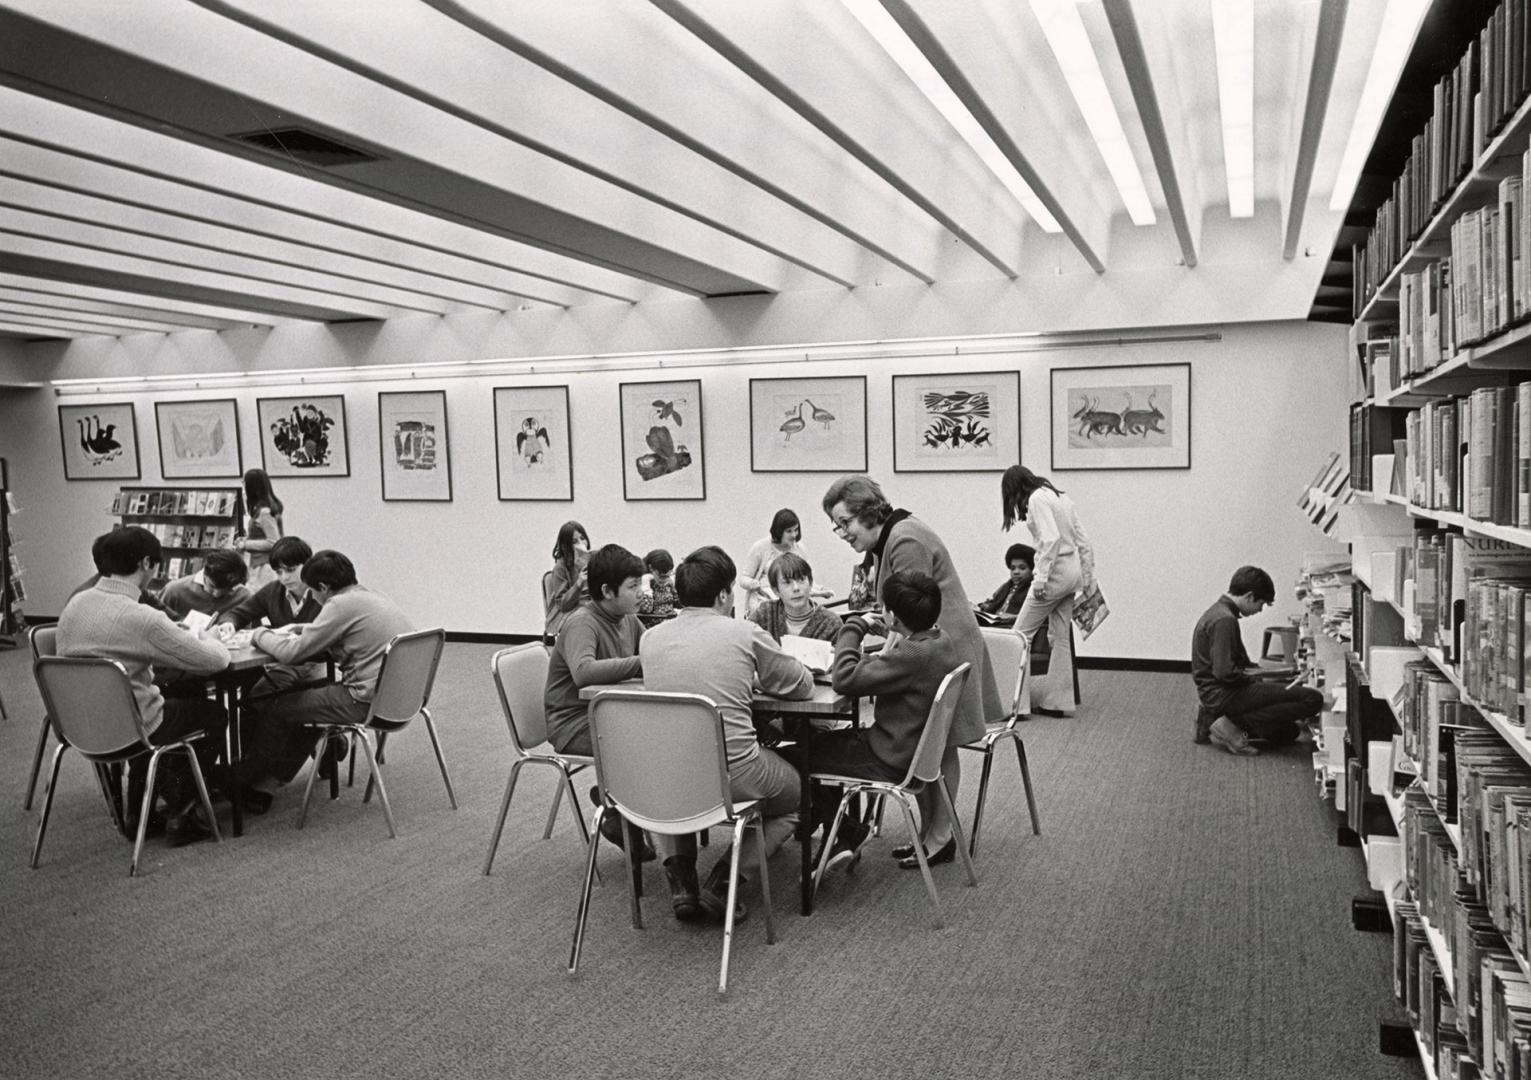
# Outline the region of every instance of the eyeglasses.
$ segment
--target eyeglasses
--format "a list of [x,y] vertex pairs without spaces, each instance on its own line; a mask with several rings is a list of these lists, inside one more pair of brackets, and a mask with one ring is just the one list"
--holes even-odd
[[838,534],[848,534],[850,524],[856,519],[854,517],[848,516],[843,518],[837,518],[831,517],[833,531]]

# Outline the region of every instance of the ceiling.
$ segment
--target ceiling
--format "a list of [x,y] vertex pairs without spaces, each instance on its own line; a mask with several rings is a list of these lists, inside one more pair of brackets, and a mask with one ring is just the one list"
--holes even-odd
[[[1339,0],[1215,0],[1253,20],[1244,159],[1252,176],[1248,217],[1230,213],[1230,171],[1221,115],[1234,93],[1220,83],[1212,0],[753,0],[311,0],[0,0],[0,335],[26,340],[475,313],[681,302],[797,291],[1009,282],[1020,288],[1041,275],[1146,281],[1166,272],[1258,277],[1307,258],[1311,282],[1293,318],[1305,316],[1344,218],[1330,199],[1388,4]],[[873,17],[897,26],[1031,191],[1017,194],[982,159],[867,26]],[[1059,59],[1095,61],[1127,151],[1115,175]],[[1043,20],[1075,33],[1072,53],[1050,44]]]

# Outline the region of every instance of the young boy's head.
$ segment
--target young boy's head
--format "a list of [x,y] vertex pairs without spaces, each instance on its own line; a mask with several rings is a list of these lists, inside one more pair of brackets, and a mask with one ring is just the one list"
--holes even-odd
[[1258,567],[1246,565],[1235,571],[1230,580],[1227,595],[1233,599],[1243,615],[1256,615],[1263,607],[1273,603],[1275,598],[1273,581],[1267,572]]
[[810,564],[802,556],[788,551],[775,559],[768,569],[767,576],[772,589],[790,608],[796,609],[811,603],[813,576]]
[[737,575],[736,567],[730,556],[716,545],[709,545],[691,552],[676,569],[675,582],[678,599],[683,607],[716,607],[725,592],[732,589]]
[[928,575],[912,571],[898,571],[889,575],[882,585],[882,601],[885,608],[901,625],[892,629],[915,633],[927,630],[936,624],[942,608],[942,599],[939,587],[934,579]]
[[636,613],[638,592],[644,565],[634,554],[617,544],[608,544],[593,552],[587,564],[587,583],[592,599],[615,605],[622,615]]
[[218,549],[208,553],[203,566],[203,575],[209,592],[214,598],[221,599],[227,596],[231,591],[248,580],[248,570],[243,558],[237,553],[228,549]]
[[1005,562],[1010,572],[1010,576],[1013,581],[1021,582],[1031,578],[1034,568],[1035,550],[1029,546],[1022,543],[1014,543],[1008,548],[1005,555]]
[[652,549],[644,558],[643,562],[649,573],[660,579],[667,579],[674,570],[674,559],[666,549]]

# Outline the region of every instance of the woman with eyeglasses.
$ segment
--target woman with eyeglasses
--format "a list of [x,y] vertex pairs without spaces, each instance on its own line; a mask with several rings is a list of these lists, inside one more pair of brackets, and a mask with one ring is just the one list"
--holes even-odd
[[[944,542],[927,524],[889,503],[878,484],[864,475],[851,475],[838,478],[823,495],[822,505],[837,536],[873,562],[868,575],[874,597],[881,597],[883,582],[896,571],[915,572],[935,578],[943,598],[937,623],[942,633],[951,636],[959,658],[973,667],[952,722],[941,767],[955,801],[960,775],[957,747],[983,737],[988,718],[1002,716],[1004,710],[973,608]],[[952,862],[956,853],[952,823],[941,808],[940,800],[921,798],[925,853],[930,863]],[[892,852],[903,868],[918,869],[919,863],[913,848],[905,845]]]

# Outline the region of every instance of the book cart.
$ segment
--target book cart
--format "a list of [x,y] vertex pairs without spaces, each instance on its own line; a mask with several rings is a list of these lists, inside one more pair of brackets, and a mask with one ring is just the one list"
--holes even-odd
[[8,461],[0,457],[0,648],[16,648],[26,630],[26,622],[22,612],[22,605],[26,598],[22,564],[18,550],[18,539],[13,520],[19,511],[19,507],[11,490]]
[[1317,654],[1339,657],[1333,685],[1343,684],[1343,713],[1325,717],[1318,773],[1345,813],[1345,834],[1362,846],[1381,905],[1357,901],[1355,923],[1393,931],[1393,990],[1413,1032],[1399,1039],[1383,1024],[1383,1050],[1416,1043],[1427,1075],[1440,1078],[1531,1076],[1531,705],[1531,223],[1526,212],[1531,186],[1530,3],[1505,0],[1455,69],[1436,86],[1433,111],[1357,259],[1352,336],[1351,473],[1356,492],[1345,537],[1352,548],[1348,619],[1322,609],[1348,606],[1342,578],[1326,579],[1327,603],[1310,604],[1307,626]]
[[242,491],[238,487],[216,488],[122,487],[116,494],[109,512],[121,519],[122,526],[137,525],[148,529],[161,541],[166,558],[150,587],[157,589],[168,581],[200,570],[205,557],[210,551],[229,546],[243,531]]

